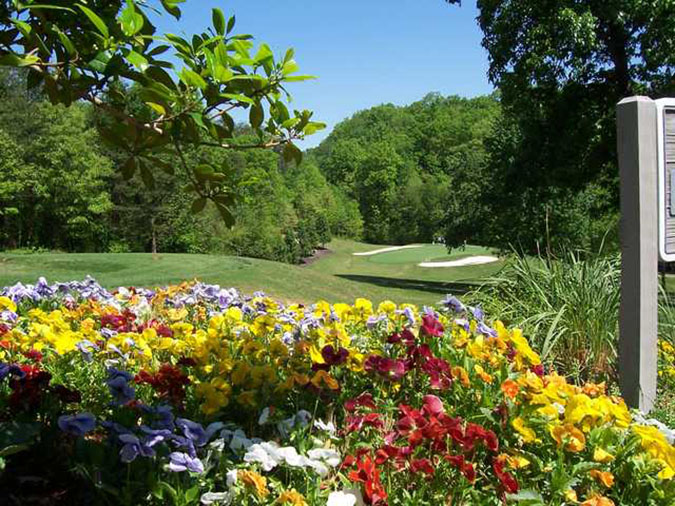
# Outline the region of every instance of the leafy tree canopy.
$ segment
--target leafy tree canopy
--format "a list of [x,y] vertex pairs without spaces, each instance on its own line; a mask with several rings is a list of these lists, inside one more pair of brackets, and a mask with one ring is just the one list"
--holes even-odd
[[500,93],[505,117],[488,141],[489,175],[483,197],[486,202],[494,240],[519,244],[530,251],[539,244],[568,240],[576,247],[597,244],[608,230],[615,230],[619,203],[616,149],[615,106],[622,98],[636,94],[646,94],[658,98],[675,92],[675,2],[668,0],[478,0],[478,21],[484,35],[483,44],[489,55],[489,77]]
[[[231,225],[236,188],[226,167],[201,163],[189,164],[184,152],[191,148],[215,147],[231,150],[279,147],[288,161],[300,161],[302,153],[292,142],[325,127],[313,121],[311,111],[289,111],[286,83],[312,79],[299,74],[292,49],[278,59],[267,44],[254,45],[251,35],[234,33],[235,18],[225,16],[220,9],[212,9],[212,27],[187,39],[171,33],[158,33],[149,14],[163,12],[180,19],[183,0],[77,0],[1,0],[0,5],[0,65],[26,68],[29,72],[28,84],[30,88],[44,87],[51,103],[68,105],[85,100],[117,119],[113,124],[100,131],[105,140],[128,153],[122,169],[124,176],[131,179],[138,171],[148,187],[155,183],[155,168],[174,175],[175,167],[181,168],[179,176],[197,196],[192,208],[199,211],[211,199],[227,223]],[[135,112],[124,107],[127,86],[112,86],[120,81],[137,89],[147,107]],[[243,140],[238,137],[233,114],[238,109],[248,110],[248,122],[254,137]],[[171,153],[177,162],[169,164],[157,155]],[[104,100],[105,94],[112,94],[111,100]]]
[[461,245],[470,233],[475,240],[484,223],[479,192],[483,186],[486,168],[484,142],[500,114],[500,106],[496,96],[473,98],[445,97],[432,93],[405,108],[387,104],[362,111],[340,123],[320,146],[310,152],[309,159],[315,159],[328,181],[339,187],[358,202],[363,220],[364,239],[378,243],[430,242],[446,235],[449,246]]

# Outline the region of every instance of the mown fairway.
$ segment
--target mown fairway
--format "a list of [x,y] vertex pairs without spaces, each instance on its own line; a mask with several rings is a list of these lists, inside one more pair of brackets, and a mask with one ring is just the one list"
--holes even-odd
[[[41,275],[52,281],[80,279],[89,274],[110,289],[120,286],[158,286],[194,279],[229,287],[233,286],[245,292],[261,290],[280,299],[307,302],[323,299],[333,302],[350,302],[359,296],[378,301],[388,299],[419,304],[434,304],[447,292],[459,293],[467,290],[496,273],[501,264],[453,268],[429,269],[418,267],[417,263],[430,260],[447,260],[447,253],[442,246],[427,246],[366,257],[353,256],[353,252],[368,251],[379,247],[351,241],[335,241],[328,246],[332,252],[305,267],[255,259],[215,255],[168,254],[76,254],[54,253],[26,254],[0,253],[0,285],[34,282]],[[484,249],[473,248],[469,251],[453,254],[452,259],[472,254],[487,253]]]

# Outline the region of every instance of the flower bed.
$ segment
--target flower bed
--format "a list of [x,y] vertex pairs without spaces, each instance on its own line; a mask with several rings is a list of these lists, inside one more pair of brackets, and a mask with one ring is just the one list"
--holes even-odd
[[435,310],[385,302],[376,307],[361,298],[353,304],[283,305],[259,293],[247,298],[234,291],[195,282],[161,289],[122,288],[111,294],[89,278],[82,282],[7,287],[0,298],[0,457],[5,468],[0,480],[3,493],[22,501],[19,480],[28,475],[37,480],[29,493],[69,504],[234,504],[423,505],[580,504],[588,506],[631,505],[672,505],[675,501],[675,449],[670,431],[630,412],[620,398],[607,395],[603,385],[573,386],[555,372],[546,371],[520,331],[486,319],[479,308],[467,308],[450,296]]

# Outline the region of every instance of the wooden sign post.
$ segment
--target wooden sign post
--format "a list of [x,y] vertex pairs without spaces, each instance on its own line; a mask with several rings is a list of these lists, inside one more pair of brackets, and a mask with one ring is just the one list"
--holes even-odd
[[619,325],[619,371],[622,394],[630,406],[648,413],[653,406],[656,395],[657,373],[658,291],[658,233],[659,229],[658,190],[658,160],[657,107],[654,101],[646,97],[631,97],[621,101],[617,108],[618,151],[620,176],[621,218],[620,234],[622,258],[621,295]]

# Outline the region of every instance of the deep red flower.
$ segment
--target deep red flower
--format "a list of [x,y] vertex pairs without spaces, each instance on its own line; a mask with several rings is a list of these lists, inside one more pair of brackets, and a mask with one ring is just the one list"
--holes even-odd
[[444,330],[444,328],[440,321],[432,315],[426,315],[422,316],[422,323],[421,330],[427,335],[433,337],[442,337]]
[[538,376],[542,378],[545,376],[545,370],[543,365],[541,364],[537,364],[539,365],[534,365],[531,367],[531,371],[535,373]]
[[76,390],[70,389],[62,385],[54,385],[51,390],[62,402],[67,403],[77,403],[81,402],[81,393]]
[[344,408],[349,412],[353,412],[359,407],[366,407],[371,409],[375,409],[376,407],[371,393],[366,392],[353,399],[350,399],[344,402]]
[[403,342],[406,346],[410,346],[414,345],[415,339],[415,335],[407,328],[399,333],[397,332],[391,335],[387,339],[388,343],[393,344],[397,344]]
[[135,324],[136,316],[133,312],[126,308],[121,314],[108,313],[101,316],[101,328],[107,328],[121,332],[131,332],[139,330]]
[[387,494],[380,480],[380,472],[372,458],[367,455],[362,455],[356,462],[357,469],[352,471],[348,474],[348,478],[353,482],[364,484],[364,498],[366,503],[374,506],[387,504]]
[[51,380],[51,374],[46,371],[42,370],[37,366],[31,365],[21,365],[20,368],[24,375],[22,378],[12,378],[9,383],[12,393],[9,399],[10,406],[14,409],[22,409],[28,411],[35,409],[40,405],[43,395],[48,387]]
[[347,416],[345,421],[346,423],[346,432],[354,432],[359,430],[365,426],[373,427],[379,429],[385,426],[381,418],[380,414],[376,413],[370,413],[363,415]]
[[365,371],[374,372],[385,378],[396,381],[402,378],[406,373],[408,368],[405,361],[401,360],[378,356],[379,355],[370,355],[366,360],[364,364]]
[[474,467],[472,463],[466,461],[463,455],[449,455],[444,456],[444,459],[461,472],[469,482],[473,483],[476,478],[476,472]]
[[341,347],[336,350],[332,345],[326,345],[321,351],[322,356],[325,362],[329,366],[340,365],[346,362],[349,355],[349,351]]
[[178,361],[178,365],[185,367],[193,367],[197,365],[197,361],[192,358],[188,357],[181,357]]
[[30,360],[32,360],[38,363],[40,363],[41,362],[43,358],[43,354],[37,350],[33,349],[23,353],[23,356]]
[[425,473],[430,477],[434,475],[435,471],[434,467],[429,459],[424,458],[422,459],[414,459],[410,461],[410,468],[411,472],[416,473]]
[[173,405],[181,405],[185,397],[185,386],[191,383],[189,378],[177,367],[164,363],[156,373],[149,373],[148,371],[142,370],[135,376],[134,381],[138,384],[148,384],[163,398],[168,399]]
[[502,485],[504,489],[507,493],[514,494],[518,492],[519,488],[518,482],[514,476],[510,473],[504,470],[505,464],[505,460],[497,457],[493,461],[493,469],[495,474],[499,480]]
[[499,448],[499,442],[496,435],[492,430],[488,430],[481,426],[473,423],[469,423],[466,428],[465,435],[467,449],[471,450],[477,441],[482,441],[488,449],[494,452],[497,452]]
[[440,414],[445,412],[441,399],[434,395],[427,395],[423,397],[424,406],[422,407],[422,412],[428,415],[436,416]]

